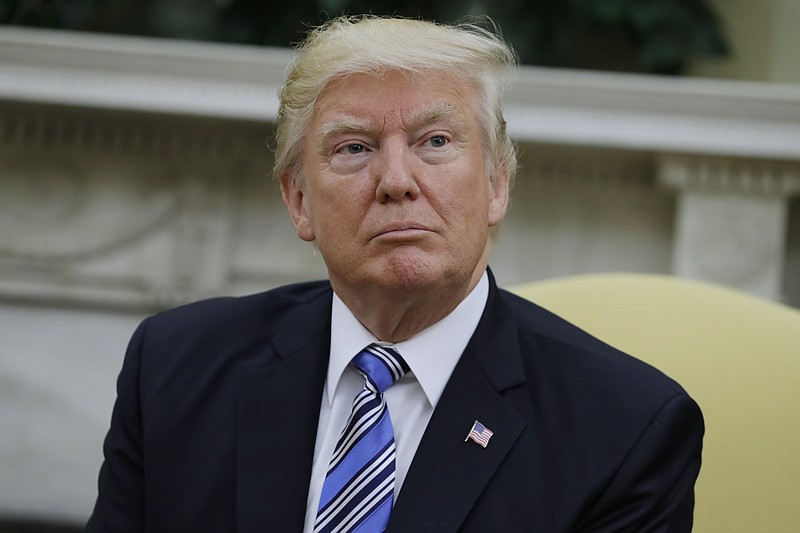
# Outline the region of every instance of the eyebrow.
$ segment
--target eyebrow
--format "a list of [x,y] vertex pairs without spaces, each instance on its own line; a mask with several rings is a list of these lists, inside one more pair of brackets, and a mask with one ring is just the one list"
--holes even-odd
[[457,126],[462,129],[466,128],[467,120],[460,108],[453,104],[442,102],[434,102],[423,107],[413,115],[409,123],[410,129],[418,128],[430,124],[443,121],[452,122]]
[[324,147],[328,144],[331,138],[344,134],[355,133],[366,133],[372,129],[372,121],[358,119],[354,117],[345,115],[341,118],[324,125],[320,129],[320,146]]

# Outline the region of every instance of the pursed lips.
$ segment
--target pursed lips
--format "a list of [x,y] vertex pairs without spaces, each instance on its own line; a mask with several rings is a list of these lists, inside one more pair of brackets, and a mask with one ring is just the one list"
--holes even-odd
[[432,229],[422,224],[414,222],[396,222],[382,227],[374,236],[373,238],[389,237],[404,238],[409,238],[433,231]]

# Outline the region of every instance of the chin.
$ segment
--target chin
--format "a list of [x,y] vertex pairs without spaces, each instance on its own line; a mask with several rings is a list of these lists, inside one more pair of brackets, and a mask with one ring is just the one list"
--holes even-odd
[[464,277],[463,283],[469,283],[470,274],[452,265],[443,265],[439,262],[429,260],[429,258],[411,258],[389,261],[385,267],[383,275],[377,280],[378,284],[388,289],[401,290],[422,290],[439,289],[451,285],[458,285],[458,279]]

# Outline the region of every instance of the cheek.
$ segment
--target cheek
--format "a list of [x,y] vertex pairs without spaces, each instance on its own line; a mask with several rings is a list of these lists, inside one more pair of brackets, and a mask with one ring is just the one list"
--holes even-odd
[[463,209],[472,220],[482,222],[487,218],[491,193],[491,186],[487,177],[473,175],[473,177],[468,183],[464,183],[461,190],[463,191],[458,200]]
[[318,195],[315,199],[315,208],[312,219],[312,226],[319,245],[329,243],[333,251],[346,246],[354,240],[361,222],[364,217],[363,211],[356,197],[350,191],[345,190],[341,191],[326,191]]
[[491,188],[487,179],[480,173],[482,169],[477,169],[471,165],[461,165],[451,168],[446,174],[440,174],[428,181],[425,191],[430,203],[443,219],[449,221],[450,225],[454,226],[456,221],[471,232],[479,224],[488,224],[488,215],[490,192]]

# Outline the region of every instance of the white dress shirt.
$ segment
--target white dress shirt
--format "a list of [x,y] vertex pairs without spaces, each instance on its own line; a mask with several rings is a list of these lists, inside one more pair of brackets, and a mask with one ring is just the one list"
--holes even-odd
[[[393,344],[412,370],[384,393],[395,434],[396,461],[395,500],[401,488],[414,455],[436,405],[453,370],[476,328],[484,309],[488,296],[488,277],[485,272],[476,287],[448,316],[406,341]],[[330,361],[321,405],[307,505],[304,533],[312,533],[321,490],[334,448],[350,414],[353,399],[363,386],[363,378],[350,363],[353,357],[369,344],[380,341],[369,332],[334,293],[332,311]]]

